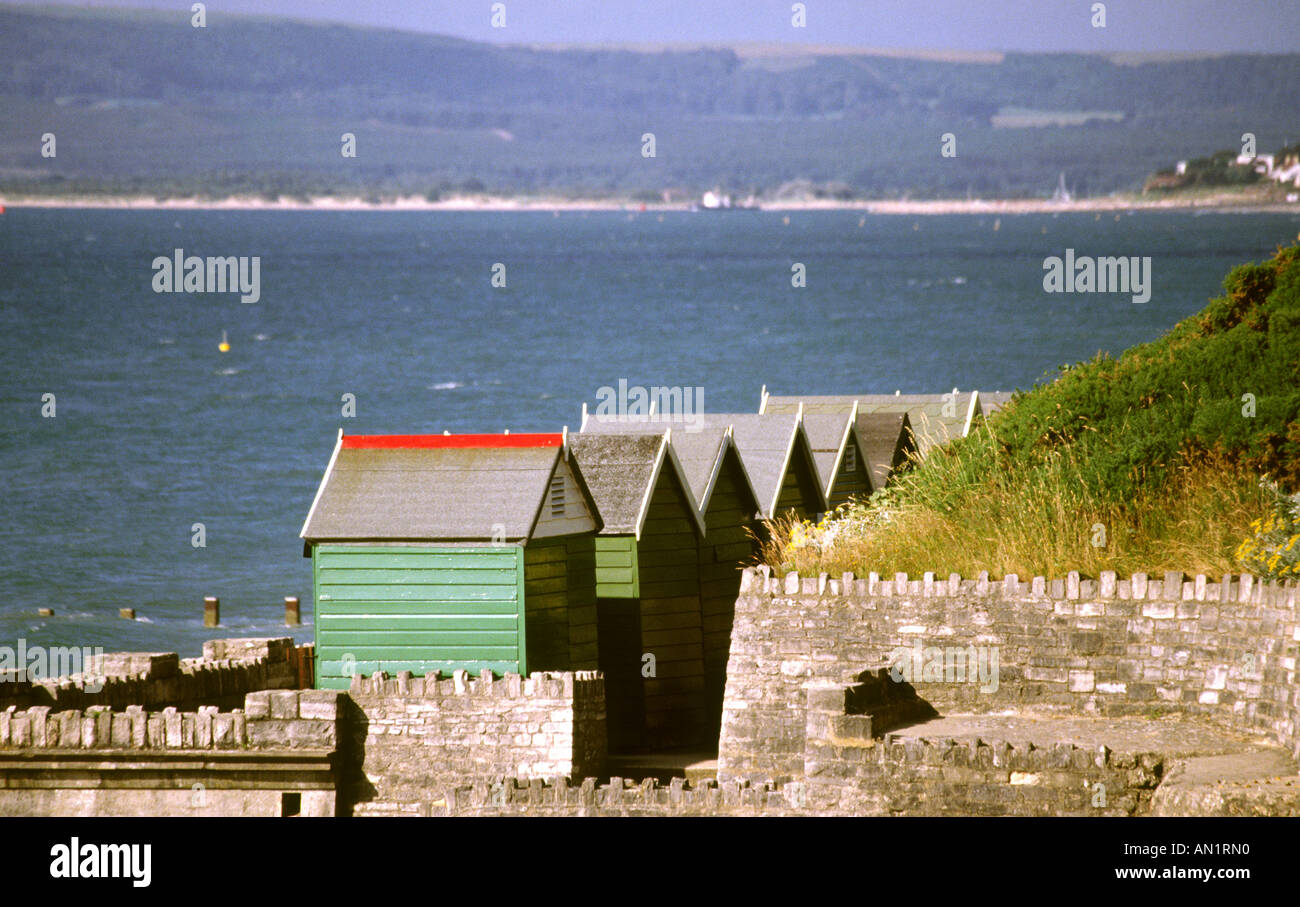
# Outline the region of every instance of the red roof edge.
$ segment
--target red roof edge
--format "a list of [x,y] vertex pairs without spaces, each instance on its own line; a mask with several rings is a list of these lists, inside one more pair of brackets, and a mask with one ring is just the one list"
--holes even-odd
[[563,435],[559,433],[525,433],[521,434],[395,435],[365,435],[343,436],[342,449],[428,449],[469,448],[557,448],[563,446]]

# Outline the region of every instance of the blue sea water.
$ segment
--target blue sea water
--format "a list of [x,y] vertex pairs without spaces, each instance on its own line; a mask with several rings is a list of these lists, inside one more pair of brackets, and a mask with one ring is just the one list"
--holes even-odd
[[[1168,213],[1026,215],[994,216],[866,216],[856,212],[598,213],[244,212],[45,210],[19,208],[0,215],[0,641],[196,653],[213,636],[281,634],[284,595],[301,596],[306,624],[294,635],[310,639],[310,572],[297,537],[340,427],[355,433],[577,429],[581,403],[622,378],[634,385],[699,386],[711,411],[755,411],[763,383],[776,394],[1026,388],[1059,366],[1152,339],[1217,294],[1226,271],[1296,240],[1300,216]],[[1044,294],[1043,260],[1070,247],[1079,255],[1152,256],[1153,294],[1144,305],[1127,296]],[[248,306],[232,294],[156,294],[151,261],[178,248],[188,255],[260,257],[261,300]],[[221,597],[223,628],[202,627],[203,596]],[[807,287],[791,287],[793,264],[806,265]],[[356,418],[341,417],[343,394],[356,395]],[[194,523],[205,524],[206,548],[191,545]],[[506,287],[490,285],[497,262],[505,265]],[[55,394],[55,417],[41,415],[45,394]],[[137,621],[118,619],[119,607],[135,607]],[[232,350],[217,351],[224,330]]]

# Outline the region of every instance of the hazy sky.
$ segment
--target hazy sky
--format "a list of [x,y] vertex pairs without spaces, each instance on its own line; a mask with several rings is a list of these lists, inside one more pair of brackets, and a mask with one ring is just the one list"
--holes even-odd
[[[493,0],[207,0],[209,26],[225,11],[279,15],[433,32],[480,40],[516,43],[595,42],[695,42],[720,43],[744,41],[940,49],[1051,51],[1236,51],[1300,52],[1300,0],[1109,0],[1105,2],[1106,28],[1091,27],[1093,0],[806,0],[806,28],[792,27],[792,3],[785,0],[505,0],[506,28],[491,27]],[[188,11],[192,0],[82,0],[78,6],[139,6]]]

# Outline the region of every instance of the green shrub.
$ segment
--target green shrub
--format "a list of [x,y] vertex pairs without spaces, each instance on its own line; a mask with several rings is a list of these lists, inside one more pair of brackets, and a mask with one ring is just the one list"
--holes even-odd
[[[1015,396],[1004,409],[895,479],[887,491],[852,509],[845,518],[823,526],[775,526],[764,556],[774,566],[793,565],[802,572],[999,569],[1026,574],[1068,570],[1200,569],[1207,573],[1232,570],[1249,554],[1251,571],[1268,567],[1279,546],[1292,545],[1271,570],[1300,548],[1289,536],[1261,539],[1249,551],[1237,549],[1252,520],[1271,505],[1259,477],[1276,481],[1281,495],[1300,491],[1300,247],[1287,247],[1270,260],[1235,268],[1224,281],[1225,294],[1151,343],[1062,368],[1055,380]],[[1094,528],[1105,526],[1107,544],[1096,545]]]

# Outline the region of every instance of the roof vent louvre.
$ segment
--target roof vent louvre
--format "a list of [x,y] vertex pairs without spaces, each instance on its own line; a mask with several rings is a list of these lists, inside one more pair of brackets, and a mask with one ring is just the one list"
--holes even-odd
[[550,487],[551,507],[551,518],[563,517],[565,513],[566,498],[566,486],[564,474],[557,474],[552,478]]

